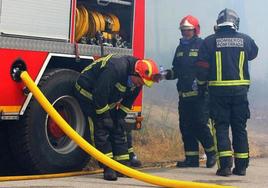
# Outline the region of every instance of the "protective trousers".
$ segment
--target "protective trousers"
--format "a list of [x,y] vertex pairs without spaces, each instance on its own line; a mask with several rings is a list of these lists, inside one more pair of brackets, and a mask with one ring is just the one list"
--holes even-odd
[[134,151],[132,139],[132,130],[127,130],[126,132],[128,147],[128,152],[130,156],[131,159],[134,155]]
[[[231,96],[220,96],[210,95],[210,102],[211,116],[215,123],[215,127],[217,144],[217,154],[219,158],[219,169],[231,168],[233,163],[232,160],[233,156],[235,160],[235,167],[238,169],[245,169],[248,167],[249,159],[249,150],[247,133],[246,126],[247,119],[250,117],[250,113],[248,105],[247,93],[243,95]],[[233,154],[231,144],[229,137],[229,126],[231,126],[232,134],[232,142],[234,154]]]
[[128,165],[129,163],[129,158],[127,141],[126,134],[124,128],[118,125],[117,120],[116,118],[112,118],[113,120],[113,127],[111,128],[105,127],[97,116],[94,109],[94,106],[91,100],[88,99],[77,91],[76,93],[76,97],[78,100],[83,112],[89,123],[91,133],[91,138],[94,143],[95,147],[107,156],[121,163]]
[[200,141],[207,155],[214,155],[215,151],[213,139],[210,129],[208,126],[209,113],[208,104],[208,96],[198,96],[194,97],[188,98],[179,97],[179,118],[180,128],[184,145],[186,159],[199,160],[199,146],[198,141]]

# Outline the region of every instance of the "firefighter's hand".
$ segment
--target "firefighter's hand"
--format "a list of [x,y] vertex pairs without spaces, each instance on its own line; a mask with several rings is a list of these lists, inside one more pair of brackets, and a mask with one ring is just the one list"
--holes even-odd
[[172,80],[173,78],[173,71],[170,69],[166,69],[164,72],[164,78],[167,80]]

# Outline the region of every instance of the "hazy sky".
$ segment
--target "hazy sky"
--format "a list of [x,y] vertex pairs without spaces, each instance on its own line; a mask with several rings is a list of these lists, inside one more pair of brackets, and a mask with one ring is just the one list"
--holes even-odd
[[252,64],[251,68],[252,78],[256,80],[264,80],[268,78],[268,65],[267,61],[268,57],[268,37],[266,34],[268,31],[267,13],[268,1],[264,0],[215,0],[217,1],[209,0],[201,0],[203,1],[195,0],[146,0],[146,56],[153,58],[160,64],[167,68],[170,67],[175,49],[181,36],[178,29],[181,18],[189,14],[196,16],[199,19],[201,27],[201,37],[203,38],[213,33],[213,26],[215,25],[218,13],[225,8],[230,8],[235,10],[240,17],[240,27],[239,31],[250,35],[255,41],[259,47],[259,56]]
[[[268,27],[267,14],[268,0],[262,0],[201,0],[146,0],[146,57],[150,57],[166,68],[170,68],[172,60],[174,55],[175,49],[178,44],[181,34],[178,28],[180,20],[185,16],[190,14],[195,16],[199,19],[201,27],[201,37],[203,38],[213,33],[213,27],[216,23],[216,20],[219,12],[225,8],[230,8],[236,11],[240,18],[240,27],[239,31],[247,34],[251,36],[259,47],[259,55],[250,65],[250,69],[252,81],[250,92],[250,100],[252,105],[260,106],[261,105],[268,107],[267,97],[268,95],[268,44]],[[164,97],[167,101],[171,99],[173,100],[177,98],[177,94],[175,86],[175,82],[166,81],[157,85],[152,89],[145,89],[145,99],[159,104]]]

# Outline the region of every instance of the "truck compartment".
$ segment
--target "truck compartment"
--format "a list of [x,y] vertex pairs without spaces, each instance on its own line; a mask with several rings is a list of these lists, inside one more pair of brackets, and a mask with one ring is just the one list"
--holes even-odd
[[132,48],[133,22],[133,15],[134,3],[132,0],[124,1],[95,1],[81,0],[77,2],[76,17],[76,28],[75,37],[76,42],[97,45],[101,45],[113,47]]
[[[76,9],[72,11],[72,0],[58,1],[48,0],[44,1],[26,0],[20,0],[15,2],[14,0],[0,0],[0,36],[8,36],[18,38],[39,39],[53,41],[72,42],[71,40],[74,31],[75,38],[75,42],[84,44],[95,45],[101,45],[110,47],[125,48],[133,49],[132,48],[134,0],[77,0]],[[75,26],[75,31],[71,27]]]

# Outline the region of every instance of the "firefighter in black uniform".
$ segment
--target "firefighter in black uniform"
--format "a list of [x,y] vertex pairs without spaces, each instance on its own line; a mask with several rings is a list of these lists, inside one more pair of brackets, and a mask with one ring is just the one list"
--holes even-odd
[[165,71],[166,76],[164,77],[168,80],[178,79],[177,85],[177,89],[179,93],[179,121],[185,152],[185,161],[177,161],[177,167],[199,167],[199,145],[198,141],[200,141],[204,148],[207,158],[206,166],[210,168],[214,166],[216,162],[216,158],[213,139],[211,132],[208,126],[208,120],[209,116],[208,107],[208,98],[207,93],[198,94],[197,88],[195,62],[197,59],[199,48],[203,40],[199,38],[200,28],[198,20],[190,15],[185,17],[184,17],[180,23],[180,28],[183,38],[180,39],[180,43],[176,50],[172,65],[173,65],[172,69]]
[[[246,35],[238,32],[237,31],[239,27],[239,18],[235,11],[228,9],[224,9],[219,13],[215,30],[215,34],[207,37],[204,41],[199,51],[199,56],[196,64],[199,70],[198,73],[198,82],[200,90],[204,87],[203,85],[208,81],[210,100],[210,104],[211,118],[215,121],[215,125],[217,144],[217,154],[219,159],[218,168],[216,174],[220,176],[228,176],[232,174],[241,175],[246,175],[246,168],[248,167],[249,159],[249,150],[246,126],[247,118],[248,120],[250,114],[248,104],[247,94],[250,83],[250,77],[248,67],[248,61],[257,57],[258,49],[253,39]],[[232,140],[233,152],[229,136],[229,126],[231,126],[232,134]],[[235,167],[231,173],[231,170],[234,156]]]
[[[127,113],[130,109],[134,101],[144,84],[149,87],[157,80],[153,80],[154,76],[158,74],[158,69],[156,63],[151,60],[140,60],[131,56],[115,57],[114,55],[110,54],[95,61],[85,68],[81,73],[75,85],[77,98],[85,115],[89,119],[89,123],[94,125],[94,140],[96,148],[102,152],[107,156],[123,164],[129,165],[129,159],[128,148],[125,129],[126,124],[124,119]],[[104,168],[104,180],[117,180],[117,173],[113,170],[104,165],[100,165]]]

